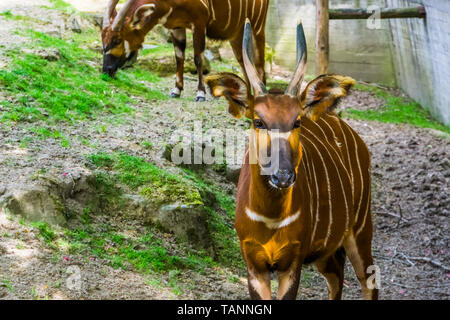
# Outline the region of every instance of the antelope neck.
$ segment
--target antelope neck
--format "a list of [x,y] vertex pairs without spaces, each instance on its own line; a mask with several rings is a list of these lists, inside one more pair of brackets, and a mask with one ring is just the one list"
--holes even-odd
[[265,177],[260,175],[260,169],[258,164],[251,164],[250,167],[251,176],[250,183],[250,190],[249,209],[260,216],[270,219],[283,220],[296,212],[292,212],[292,193],[295,185],[288,189],[274,189],[270,187]]

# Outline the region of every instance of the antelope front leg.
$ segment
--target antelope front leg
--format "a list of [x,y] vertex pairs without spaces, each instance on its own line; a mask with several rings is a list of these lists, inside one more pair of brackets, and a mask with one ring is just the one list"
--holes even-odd
[[197,69],[198,77],[198,89],[195,101],[202,102],[206,100],[206,92],[203,80],[202,56],[205,49],[205,38],[206,34],[204,26],[194,26],[193,34],[194,56],[194,61]]
[[282,300],[295,300],[297,296],[300,281],[301,271],[301,266],[297,263],[293,263],[289,269],[283,272],[279,271],[278,274],[278,286],[277,299]]
[[248,267],[248,285],[250,297],[253,300],[271,300],[271,294],[270,271],[260,271],[252,270]]
[[172,91],[170,95],[173,98],[179,98],[183,90],[184,84],[184,79],[183,75],[184,71],[185,51],[186,47],[186,29],[182,28],[178,28],[180,29],[175,29],[171,30],[172,38],[175,51],[175,55],[177,67],[176,74],[176,86]]

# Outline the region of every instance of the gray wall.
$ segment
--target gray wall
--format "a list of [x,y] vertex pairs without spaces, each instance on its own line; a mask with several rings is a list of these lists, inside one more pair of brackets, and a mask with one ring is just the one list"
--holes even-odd
[[[388,21],[382,20],[380,29],[368,29],[366,20],[348,20],[346,21],[330,21],[330,72],[346,74],[360,80],[371,82],[376,82],[391,86],[396,84],[390,45],[391,38]],[[295,27],[300,18],[303,22],[308,45],[308,73],[315,74],[315,13],[315,0],[270,0],[270,6],[266,31],[268,44],[275,49],[276,53],[275,61],[283,66],[294,68],[295,64]],[[330,8],[350,8],[367,7],[371,5],[385,6],[385,0],[330,0]]]
[[[410,96],[432,112],[433,116],[447,124],[450,124],[450,0],[330,0],[330,8],[363,8],[373,5],[393,7],[405,7],[422,3],[427,9],[427,19],[398,19],[382,20],[380,29],[370,29],[367,24],[367,20],[330,21],[330,72],[345,74],[364,81],[400,87]],[[295,64],[295,27],[298,20],[303,19],[308,46],[308,73],[315,75],[315,0],[271,0],[266,31],[267,41],[276,51],[275,62],[293,69]]]
[[390,19],[393,41],[392,48],[395,69],[398,85],[410,96],[429,109],[433,116],[450,125],[450,0],[387,0],[390,7],[404,7],[421,3],[425,6],[427,13],[427,20],[417,19]]

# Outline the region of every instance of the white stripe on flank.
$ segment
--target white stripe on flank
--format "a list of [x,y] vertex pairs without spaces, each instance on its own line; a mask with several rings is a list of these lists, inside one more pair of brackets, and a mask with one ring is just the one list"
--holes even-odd
[[212,12],[212,20],[214,21],[216,20],[214,7],[213,6],[213,1],[211,1],[210,4]]
[[268,6],[267,7],[262,4],[262,5],[264,9],[264,15],[261,20],[260,23],[260,25],[258,31],[257,30],[256,35],[259,35],[264,24],[265,18],[267,14]]
[[306,176],[307,180],[307,186],[309,194],[310,210],[310,219],[311,231],[313,228],[313,196],[310,184],[312,181],[311,175],[309,169],[309,165],[307,169],[307,159],[305,156],[305,152],[303,152],[303,160],[301,160],[301,162],[305,171]]
[[[305,127],[304,127],[313,137],[319,141],[325,150],[326,150],[334,165],[340,182],[342,194],[343,194],[344,202],[346,210],[346,226],[345,230],[347,231],[349,223],[349,209],[347,201],[346,194],[344,189],[344,185],[341,176],[340,171],[335,161],[328,150],[325,145],[318,137],[314,135],[314,133]],[[340,160],[343,167],[343,165],[342,161],[339,157],[339,156],[334,148],[332,148],[327,139],[325,139],[330,146],[335,152]],[[331,231],[331,225],[330,223],[329,227],[330,233]],[[328,238],[326,239],[325,244],[326,246]],[[344,168],[345,170],[345,165]]]
[[258,27],[260,18],[263,10],[263,0],[261,0],[260,3],[259,13],[255,22],[255,31],[257,27]]
[[[310,142],[312,146],[316,149],[317,153],[321,159],[324,168],[327,184],[328,197],[329,209],[329,217],[330,221],[329,222],[328,229],[324,245],[326,244],[331,233],[331,225],[333,220],[332,213],[331,189],[330,181],[329,179],[328,170],[326,166],[326,163],[320,151],[314,143],[308,137],[304,136],[302,136]],[[313,234],[315,233],[315,229],[314,228]],[[316,225],[317,227],[317,223],[316,221]]]
[[367,217],[369,214],[368,215],[370,205],[370,201],[367,201],[366,209],[365,211],[365,215],[362,223],[360,227],[357,231],[355,235],[356,236],[360,235],[359,234],[363,229],[366,223]]
[[204,2],[206,0],[200,0],[200,1],[205,7],[208,11],[209,14],[209,9],[208,5]]
[[[306,153],[305,152],[306,150],[304,151],[305,155],[304,158],[308,161],[306,161],[309,170],[310,162],[311,159],[311,171],[310,169],[309,172],[310,174],[312,171],[311,177],[311,181],[314,181],[315,186],[315,190],[316,202],[315,200],[316,208],[316,218],[314,221],[314,225],[312,229],[313,230],[311,238],[311,245],[313,242],[314,238],[317,227],[317,224],[320,219],[319,216],[319,189],[316,175],[315,170],[314,163],[311,158],[309,159]],[[312,178],[313,176],[314,174],[314,179]]]
[[248,4],[248,0],[245,0],[245,5],[244,16],[244,20],[248,17],[247,14]]
[[238,0],[240,1],[239,14],[239,16],[237,20],[237,23],[240,23],[242,10],[242,0]]
[[251,21],[253,21],[254,14],[255,6],[257,0],[253,0],[253,3],[251,15]]
[[[351,168],[349,152],[347,146],[347,144],[345,136],[339,122],[339,126],[341,130],[345,142],[345,146],[347,150],[347,154],[349,158],[349,169],[348,167],[344,165],[343,160],[339,155],[336,151],[336,153],[342,165],[346,171],[349,178],[350,179],[351,177],[352,185],[351,183],[352,191],[352,202],[354,202],[354,191],[353,180],[353,176]],[[326,120],[323,117],[319,119],[323,121],[330,129],[333,133],[334,140],[335,140],[340,149],[342,144],[338,143],[337,138],[333,129]],[[339,121],[338,119],[335,120]]]
[[300,211],[299,211],[293,215],[281,220],[280,219],[276,219],[268,218],[262,215],[260,215],[254,212],[248,208],[246,208],[246,213],[249,218],[253,221],[258,222],[263,222],[266,226],[267,228],[272,229],[277,229],[282,228],[287,226],[296,220],[297,220],[300,215]]
[[[333,162],[335,166],[338,173],[339,179],[341,183],[342,190],[344,199],[345,199],[346,209],[346,225],[345,230],[347,231],[349,227],[349,209],[347,204],[346,195],[341,177],[340,171],[337,167],[335,162],[333,159]],[[336,155],[340,162],[347,175],[347,177],[350,181],[350,175],[345,165],[344,164],[340,154],[334,148],[326,137],[325,133],[319,125],[317,125],[322,131],[323,132],[325,136],[325,140]],[[334,141],[338,140],[337,139],[333,129],[332,128],[324,118],[323,117],[319,119],[322,120],[329,128],[332,132]],[[352,195],[352,197],[352,203],[354,200]],[[314,135],[312,132],[310,134]]]
[[363,196],[364,190],[364,184],[361,166],[360,165],[358,154],[358,148],[356,140],[352,130],[349,130],[353,138],[353,140],[355,144],[355,153],[357,161],[357,164],[359,171],[361,179],[361,193],[359,201],[357,210],[354,212],[356,212],[355,219],[355,225],[358,221],[359,214],[360,212],[360,208]]
[[228,28],[231,22],[232,10],[232,9],[231,5],[230,0],[228,0],[228,5],[229,9],[228,14],[228,21],[224,29],[225,32]]
[[352,196],[353,201],[355,201],[354,181],[354,177],[352,168],[350,154],[347,141],[346,136],[344,132],[340,121],[339,123],[339,127],[341,131],[342,135],[344,139],[345,148],[347,153],[348,161],[349,171],[351,178]]

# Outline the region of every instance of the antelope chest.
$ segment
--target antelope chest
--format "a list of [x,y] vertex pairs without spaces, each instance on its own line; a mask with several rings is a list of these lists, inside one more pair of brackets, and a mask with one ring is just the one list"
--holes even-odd
[[291,266],[292,262],[300,256],[301,250],[301,228],[299,220],[300,212],[295,213],[283,219],[271,219],[257,214],[247,209],[246,212],[246,218],[251,220],[251,225],[246,224],[245,228],[240,229],[237,222],[237,230],[241,240],[241,245],[246,261],[252,265],[255,269],[262,271],[267,269],[272,270],[285,271]]
[[301,252],[300,241],[296,240],[290,240],[286,238],[275,236],[265,243],[262,243],[255,239],[248,238],[241,243],[242,247],[247,263],[249,263],[258,271],[272,270],[284,271],[288,270],[292,263],[297,259]]

